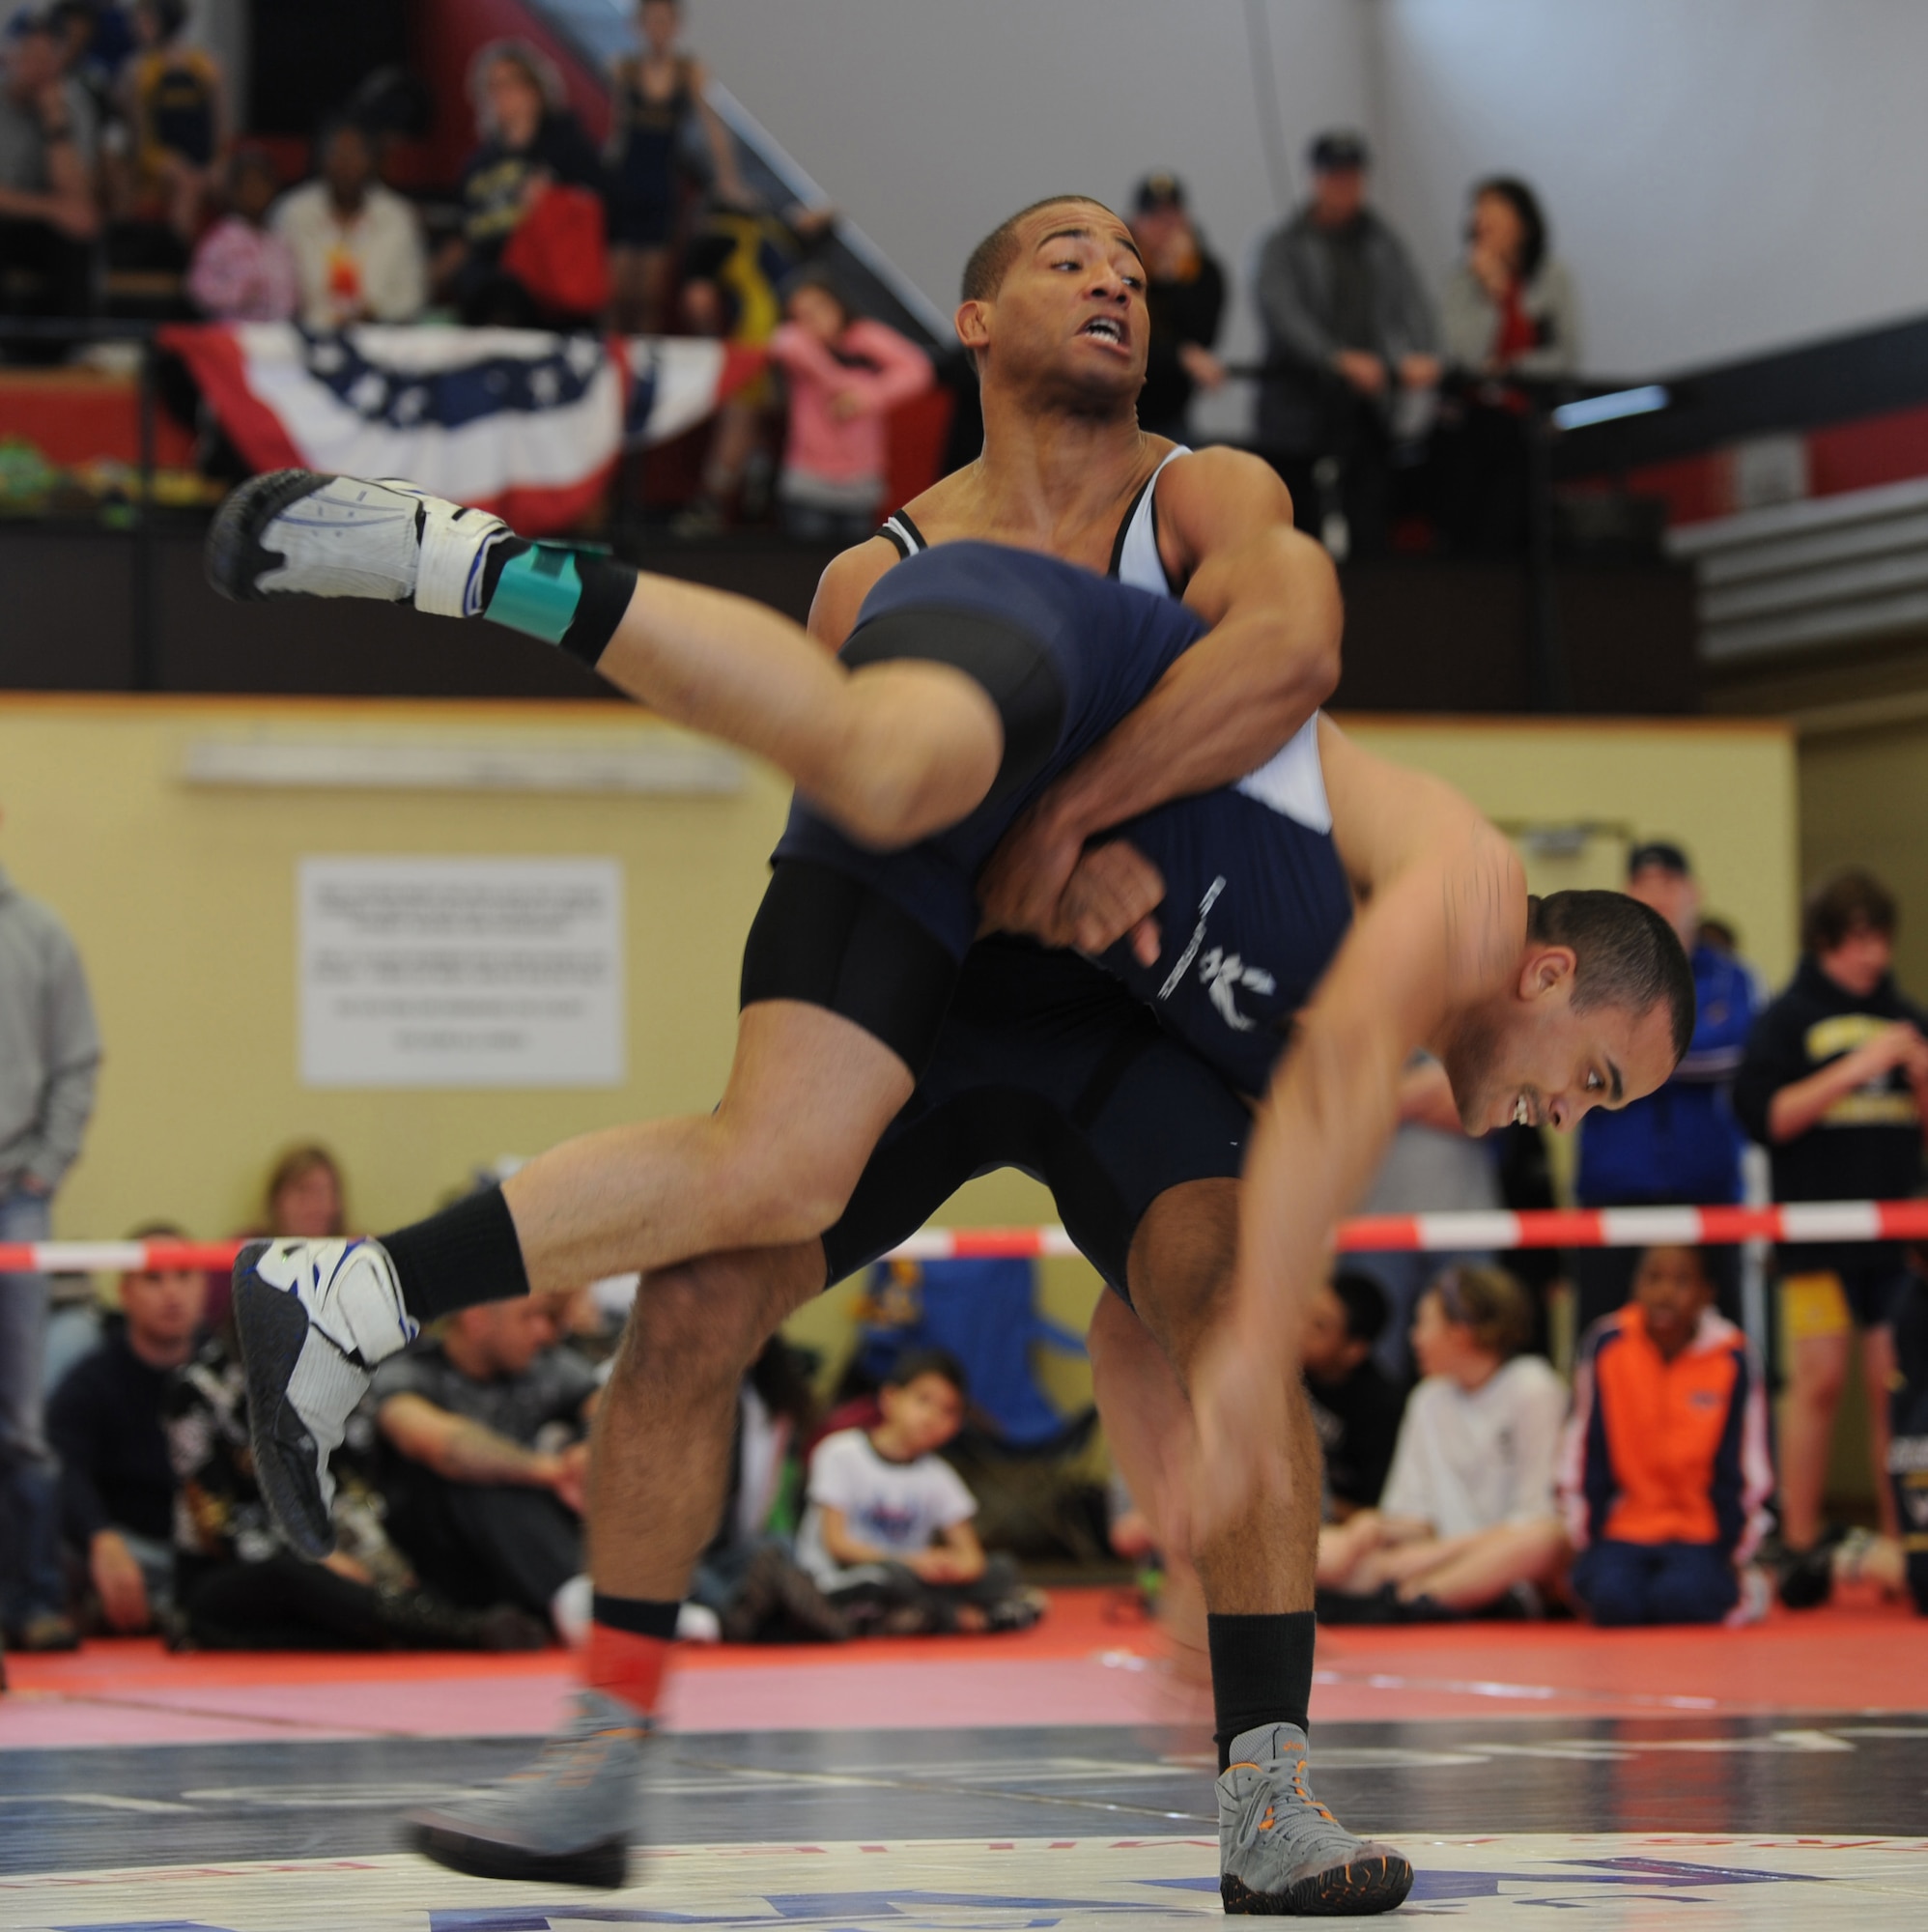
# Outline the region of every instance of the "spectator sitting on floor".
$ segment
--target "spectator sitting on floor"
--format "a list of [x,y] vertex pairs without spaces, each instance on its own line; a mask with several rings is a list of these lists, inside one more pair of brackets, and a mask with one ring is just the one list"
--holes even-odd
[[227,142],[225,83],[221,61],[208,48],[185,44],[188,0],[141,0],[134,13],[135,32],[142,48],[126,71],[127,117],[134,141],[133,214],[162,220],[182,242],[191,244],[199,234],[217,176],[219,159]]
[[1564,1560],[1567,1546],[1555,1504],[1556,1463],[1568,1401],[1564,1387],[1546,1360],[1521,1352],[1533,1328],[1533,1311],[1524,1288],[1498,1267],[1450,1267],[1421,1295],[1411,1340],[1424,1378],[1408,1400],[1381,1504],[1320,1532],[1318,1572],[1322,1614],[1334,1621],[1423,1620],[1499,1607],[1532,1612]]
[[286,240],[268,226],[268,214],[280,191],[280,178],[272,156],[265,148],[244,144],[236,148],[227,170],[227,213],[206,232],[196,248],[187,276],[188,293],[201,312],[213,320],[228,322],[283,322],[295,315],[299,298],[298,270]]
[[922,351],[887,325],[856,314],[833,279],[822,270],[806,269],[784,288],[784,321],[771,338],[770,354],[786,378],[789,419],[778,492],[781,526],[793,539],[847,546],[873,534],[886,490],[888,412],[932,386],[932,366]]
[[1328,1520],[1341,1521],[1378,1503],[1394,1454],[1405,1398],[1375,1360],[1374,1349],[1388,1319],[1387,1299],[1375,1280],[1355,1271],[1341,1271],[1315,1293],[1308,1307],[1301,1360],[1311,1411],[1322,1446]]
[[561,81],[546,59],[524,42],[494,42],[477,55],[471,71],[471,91],[483,138],[465,167],[461,185],[463,224],[435,259],[432,280],[443,298],[455,303],[469,326],[544,327],[560,320],[541,292],[531,290],[503,265],[511,239],[551,186],[579,187],[605,198],[607,183],[603,162],[575,115],[565,105]]
[[[345,1179],[336,1157],[324,1145],[309,1143],[290,1147],[276,1158],[264,1186],[261,1216],[236,1233],[242,1239],[265,1237],[337,1238],[347,1232]],[[227,1323],[233,1288],[229,1271],[219,1270],[210,1276],[206,1326],[216,1332]]]
[[1767,1525],[1766,1505],[1773,1485],[1763,1378],[1742,1332],[1714,1308],[1715,1287],[1698,1249],[1661,1245],[1640,1255],[1629,1304],[1591,1326],[1581,1341],[1575,1374],[1574,1402],[1561,1458],[1561,1497],[1574,1557],[1570,1590],[1599,1625],[1704,1624],[1732,1619],[1742,1602],[1743,1577]]
[[816,1404],[801,1357],[778,1334],[767,1343],[741,1385],[737,1435],[722,1526],[699,1561],[678,1624],[679,1635],[695,1634],[703,1611],[716,1620],[714,1634],[730,1642],[840,1641],[852,1634],[847,1620],[823,1595],[812,1577],[796,1562],[787,1529],[795,1524],[794,1450],[816,1417]]
[[891,1634],[1024,1629],[1038,1620],[1041,1600],[1020,1584],[1014,1564],[1006,1556],[987,1557],[970,1521],[978,1505],[962,1479],[935,1453],[955,1436],[964,1417],[967,1395],[963,1370],[954,1358],[940,1350],[907,1352],[893,1368],[878,1394],[883,1418],[870,1430],[843,1430],[820,1441],[810,1462],[808,1509],[799,1545],[800,1560],[859,1633]]
[[330,1151],[318,1143],[294,1146],[278,1157],[265,1187],[266,1223],[263,1233],[274,1237],[337,1238],[347,1232],[346,1188],[342,1169]]
[[[7,48],[4,79],[0,79],[0,262],[33,278],[30,287],[12,277],[5,305],[13,314],[53,317],[89,315],[94,309],[94,242],[100,223],[96,185],[97,126],[94,111],[81,86],[63,74],[63,46],[49,23],[31,17]],[[65,345],[53,345],[50,357],[40,347],[30,352],[57,361]]]
[[[1775,1201],[1904,1198],[1917,1191],[1928,1118],[1928,1015],[1899,993],[1890,973],[1897,910],[1892,895],[1868,872],[1849,869],[1827,880],[1810,897],[1803,913],[1803,955],[1791,984],[1764,1010],[1749,1037],[1735,1087],[1735,1109],[1745,1131],[1770,1148]],[[1777,1260],[1784,1329],[1793,1351],[1779,1431],[1780,1520],[1791,1577],[1823,1537],[1821,1505],[1835,1415],[1857,1330],[1868,1400],[1870,1443],[1885,1534],[1901,1535],[1888,1480],[1888,1404],[1895,1372],[1890,1308],[1909,1278],[1904,1253],[1894,1242],[1781,1245]]]
[[[48,1403],[48,1435],[60,1463],[64,1541],[85,1571],[107,1628],[121,1634],[140,1633],[159,1623],[172,1604],[174,1483],[163,1428],[164,1405],[173,1375],[192,1356],[206,1297],[206,1276],[192,1268],[124,1272],[120,1282],[120,1321],[110,1322],[101,1344],[69,1372]],[[183,1240],[184,1233],[170,1224],[150,1224],[128,1237],[135,1240]]]
[[402,324],[416,320],[427,300],[428,271],[420,223],[412,206],[378,180],[376,144],[368,129],[345,120],[326,131],[322,142],[319,178],[290,191],[274,210],[271,226],[293,255],[299,283],[299,316],[304,327],[324,333],[366,322]]
[[595,1374],[575,1351],[555,1345],[567,1296],[533,1296],[464,1309],[379,1368],[370,1391],[383,1450],[383,1474],[390,1535],[425,1583],[459,1605],[475,1606],[507,1601],[567,1628],[570,1611],[556,1597],[583,1569],[581,1524],[589,1448],[581,1435],[598,1394]]
[[339,1547],[320,1563],[309,1563],[288,1548],[271,1520],[255,1481],[248,1425],[245,1371],[226,1333],[213,1335],[171,1381],[165,1400],[165,1432],[175,1487],[176,1637],[189,1646],[221,1650],[537,1649],[551,1639],[548,1624],[510,1605],[458,1610],[422,1586],[385,1537],[379,1503],[354,1458],[335,1457],[338,1483],[331,1513]]
[[1211,351],[1218,334],[1225,298],[1225,277],[1219,262],[1207,251],[1187,209],[1182,184],[1171,173],[1148,175],[1136,188],[1130,225],[1144,263],[1148,328],[1147,374],[1137,404],[1141,429],[1183,443],[1190,440],[1189,410],[1197,389],[1219,390],[1226,379],[1224,367]]

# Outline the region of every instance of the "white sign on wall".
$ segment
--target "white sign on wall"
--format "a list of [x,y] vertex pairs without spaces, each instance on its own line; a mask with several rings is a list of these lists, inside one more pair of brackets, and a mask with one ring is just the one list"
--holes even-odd
[[298,861],[298,959],[301,1079],[309,1087],[395,1089],[599,1087],[620,1085],[626,1078],[622,868],[614,859],[327,858]]

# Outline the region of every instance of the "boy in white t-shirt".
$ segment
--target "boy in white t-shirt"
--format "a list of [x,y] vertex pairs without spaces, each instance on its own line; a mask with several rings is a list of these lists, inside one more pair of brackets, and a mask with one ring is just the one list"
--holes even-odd
[[1023,1629],[1041,1614],[1041,1598],[1023,1588],[1008,1557],[987,1557],[971,1523],[978,1505],[959,1475],[935,1453],[955,1436],[964,1417],[966,1391],[963,1370],[952,1356],[933,1350],[905,1355],[878,1392],[883,1418],[869,1430],[849,1429],[825,1437],[810,1460],[808,1511],[799,1539],[798,1559],[857,1630],[891,1634]]
[[1320,1531],[1318,1557],[1319,1613],[1325,1621],[1403,1621],[1538,1605],[1541,1592],[1557,1580],[1569,1551],[1553,1496],[1558,1452],[1568,1407],[1567,1390],[1547,1361],[1525,1352],[1534,1320],[1523,1287],[1497,1267],[1460,1266],[1445,1269],[1425,1291],[1416,1308],[1410,1339],[1424,1378],[1408,1400],[1380,1506]]

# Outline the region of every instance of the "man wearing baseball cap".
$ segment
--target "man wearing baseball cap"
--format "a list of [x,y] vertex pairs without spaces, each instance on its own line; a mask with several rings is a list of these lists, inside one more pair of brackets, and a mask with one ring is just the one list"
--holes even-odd
[[1397,401],[1437,385],[1441,373],[1434,310],[1403,241],[1366,204],[1370,151],[1357,133],[1336,128],[1318,135],[1308,153],[1314,186],[1308,201],[1262,245],[1256,286],[1268,371],[1260,390],[1258,426],[1261,447],[1274,460],[1291,490],[1303,527],[1330,529],[1335,513],[1343,513],[1349,550],[1364,554],[1383,548],[1390,521],[1392,434]]

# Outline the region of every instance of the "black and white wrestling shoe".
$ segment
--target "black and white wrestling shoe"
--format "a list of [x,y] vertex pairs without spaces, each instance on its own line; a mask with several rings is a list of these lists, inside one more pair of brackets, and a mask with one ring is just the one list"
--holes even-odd
[[377,1240],[287,1239],[249,1242],[239,1254],[234,1270],[233,1310],[245,1373],[255,1474],[271,1516],[298,1552],[314,1561],[328,1554],[335,1545],[330,1512],[334,1484],[327,1463],[366,1388],[374,1366],[413,1340],[419,1326],[405,1308],[392,1262]]
[[354,597],[404,603],[434,615],[473,616],[481,611],[486,554],[493,543],[511,533],[499,518],[431,495],[402,480],[374,481],[289,469],[253,477],[231,493],[214,519],[206,546],[209,581],[219,593],[238,602],[287,596]]

